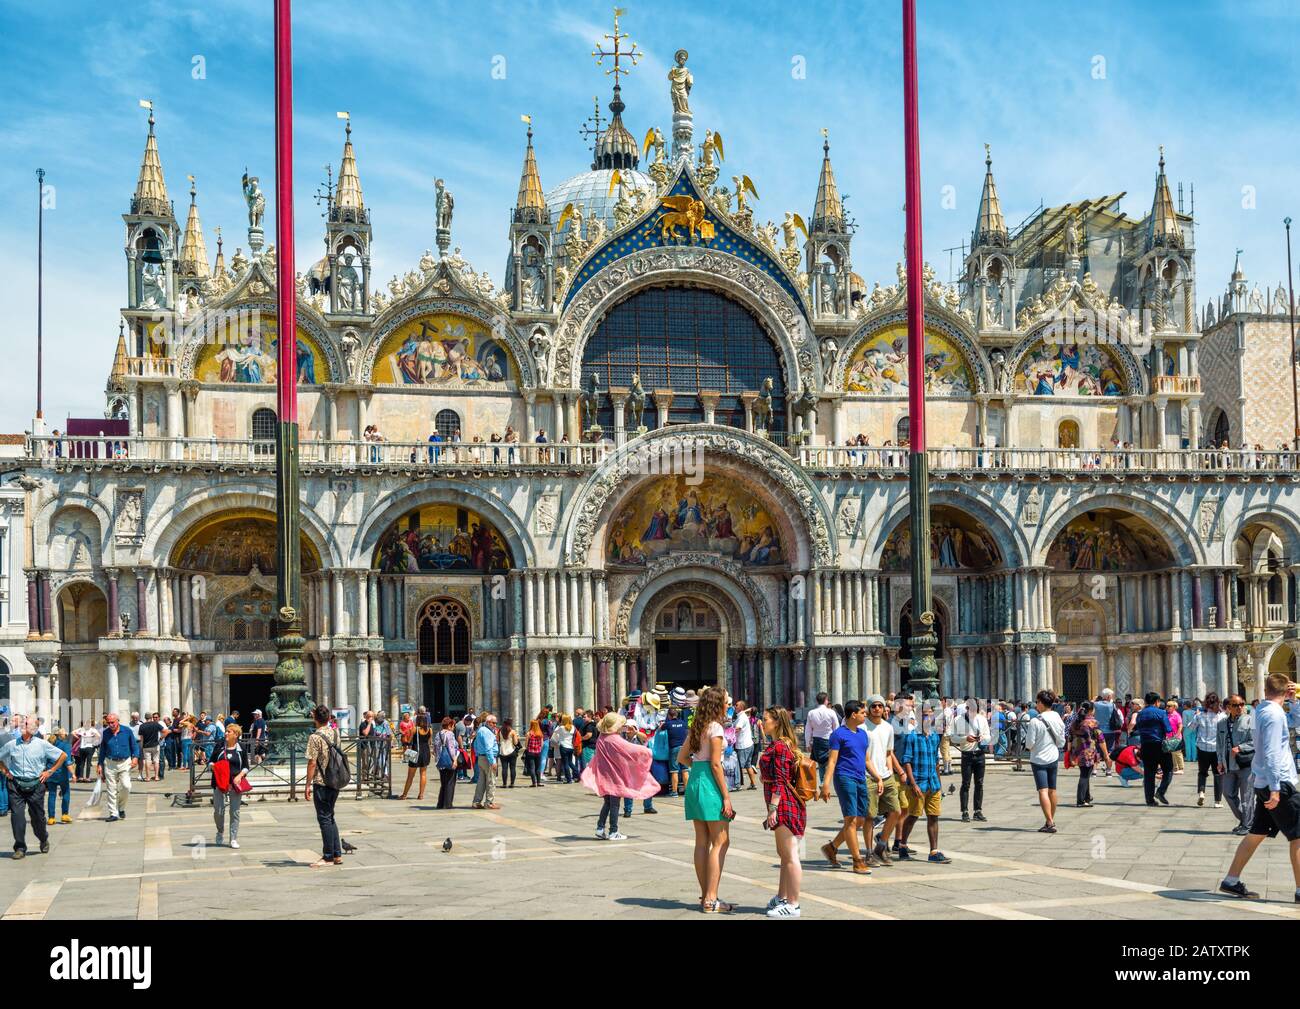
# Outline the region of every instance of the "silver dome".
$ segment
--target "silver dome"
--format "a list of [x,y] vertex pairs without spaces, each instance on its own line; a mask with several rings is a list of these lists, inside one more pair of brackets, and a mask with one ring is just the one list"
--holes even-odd
[[[618,189],[609,192],[613,169],[599,169],[585,172],[567,179],[544,196],[553,222],[558,222],[566,204],[575,203],[582,206],[584,219],[588,223],[598,217],[603,219],[608,234],[614,230],[614,208],[618,200]],[[647,175],[634,169],[620,169],[625,191],[637,189],[646,191],[652,199],[657,191],[656,183]],[[566,234],[569,226],[567,221],[564,228],[557,233],[561,236]]]

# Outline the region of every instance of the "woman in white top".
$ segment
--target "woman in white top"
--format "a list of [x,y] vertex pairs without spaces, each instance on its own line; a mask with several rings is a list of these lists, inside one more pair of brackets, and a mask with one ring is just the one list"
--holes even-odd
[[74,779],[77,783],[87,783],[91,781],[90,770],[95,764],[96,752],[102,738],[100,730],[94,723],[94,719],[87,719],[83,726],[75,730],[74,734],[78,741],[78,754],[76,759]]
[[1213,774],[1214,808],[1222,808],[1222,783],[1218,767],[1217,744],[1218,725],[1227,717],[1222,708],[1219,696],[1213,691],[1206,695],[1203,705],[1192,719],[1197,747],[1198,791],[1197,806],[1205,805],[1205,789],[1207,774]]
[[1036,707],[1040,715],[1029,720],[1024,730],[1025,746],[1028,751],[1040,803],[1046,822],[1039,832],[1056,833],[1054,818],[1058,803],[1057,774],[1062,749],[1067,741],[1063,721],[1053,708],[1058,699],[1054,691],[1045,688],[1036,695]]
[[575,733],[571,715],[561,715],[561,722],[552,732],[551,745],[557,747],[556,782],[573,783],[576,779],[576,767],[574,757],[574,739]]
[[735,906],[718,899],[717,892],[729,843],[729,824],[735,815],[729,797],[722,761],[724,731],[722,724],[726,714],[727,698],[725,690],[715,686],[701,692],[687,738],[676,756],[676,761],[690,769],[685,798],[685,818],[694,822],[695,837],[694,864],[701,891],[701,910],[706,913],[730,913]]

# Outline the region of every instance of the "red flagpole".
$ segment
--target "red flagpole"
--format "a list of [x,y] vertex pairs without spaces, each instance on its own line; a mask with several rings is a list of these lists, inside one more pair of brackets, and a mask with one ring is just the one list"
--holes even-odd
[[925,354],[923,288],[923,259],[922,244],[915,8],[915,0],[903,0],[903,44],[904,78],[906,256],[910,442],[913,451],[924,453],[926,449],[924,364]]
[[278,411],[276,465],[277,519],[277,664],[272,698],[268,705],[273,745],[279,749],[290,748],[302,742],[310,728],[309,709],[311,705],[303,672],[301,656],[304,643],[299,608],[301,577],[297,392],[297,343],[293,195],[291,0],[275,0],[275,71],[277,303],[277,403]]
[[297,423],[296,284],[294,258],[292,99],[291,0],[275,0],[276,212],[277,284],[278,305],[277,326],[278,335],[277,402],[280,423]]
[[909,529],[911,545],[911,597],[912,615],[909,640],[908,688],[928,698],[938,694],[937,640],[932,609],[930,542],[931,538],[925,420],[925,351],[923,269],[915,7],[915,0],[902,0],[904,96],[906,213],[906,264],[908,347],[909,456]]

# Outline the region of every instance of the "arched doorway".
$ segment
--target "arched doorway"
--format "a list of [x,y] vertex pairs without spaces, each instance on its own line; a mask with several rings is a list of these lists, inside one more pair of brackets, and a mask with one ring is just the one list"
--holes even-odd
[[[1204,688],[1186,689],[1175,663],[1175,651],[1166,645],[1173,622],[1171,600],[1179,590],[1179,572],[1169,540],[1146,518],[1120,508],[1099,507],[1074,515],[1055,536],[1046,554],[1047,565],[1053,570],[1050,595],[1052,625],[1060,636],[1054,658],[1057,673],[1049,679],[1059,694],[1065,690],[1068,673],[1071,690],[1078,690],[1086,675],[1092,696],[1104,686],[1112,686],[1120,696],[1130,693],[1135,696],[1153,690],[1163,696],[1205,692]],[[1135,635],[1123,647],[1110,647],[1112,635]]]
[[[252,709],[265,709],[271,695],[275,665],[276,529],[273,513],[253,508],[240,508],[216,513],[192,525],[179,539],[169,555],[170,569],[164,585],[172,627],[166,632],[190,639],[214,642],[209,678],[192,673],[194,708],[221,712],[240,711],[240,724],[249,727]],[[299,543],[302,573],[308,577],[321,570],[320,556],[305,533]],[[301,601],[308,619],[318,607],[305,587]],[[182,703],[182,697],[172,697],[172,704]],[[156,699],[160,701],[167,692],[161,689]]]
[[697,596],[671,598],[660,605],[651,623],[654,642],[654,673],[657,681],[697,691],[725,681],[723,659],[725,655],[724,623],[719,611],[708,601]]
[[422,677],[424,703],[435,723],[447,716],[458,717],[466,712],[468,701],[468,677],[470,669],[470,645],[473,635],[470,615],[463,602],[447,597],[435,597],[421,607],[416,623],[417,661]]

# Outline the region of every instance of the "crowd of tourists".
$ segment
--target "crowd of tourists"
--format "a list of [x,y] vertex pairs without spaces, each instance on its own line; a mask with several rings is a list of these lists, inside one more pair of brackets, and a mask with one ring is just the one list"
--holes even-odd
[[[774,918],[798,917],[804,836],[816,802],[838,802],[837,834],[819,850],[828,868],[839,869],[842,849],[854,874],[867,875],[905,860],[950,864],[939,842],[944,798],[956,793],[961,821],[987,822],[983,781],[991,760],[1031,774],[1046,834],[1056,833],[1061,768],[1077,770],[1073,807],[1091,809],[1096,778],[1114,775],[1122,787],[1141,785],[1147,807],[1169,807],[1176,777],[1195,771],[1194,804],[1229,809],[1240,844],[1219,891],[1239,897],[1258,897],[1240,878],[1262,840],[1282,834],[1291,845],[1293,866],[1300,866],[1300,809],[1294,736],[1300,720],[1297,686],[1282,674],[1271,674],[1258,701],[1207,694],[1204,698],[1118,697],[1107,687],[1092,701],[1062,702],[1052,690],[1040,690],[1032,703],[945,697],[924,700],[903,692],[832,704],[825,692],[797,715],[777,705],[759,712],[718,686],[696,691],[662,685],[630,693],[617,708],[560,712],[547,704],[524,727],[488,711],[434,721],[425,707],[404,711],[395,726],[383,712],[364,712],[357,735],[372,742],[365,760],[398,759],[407,772],[399,800],[424,800],[430,765],[438,771],[437,810],[454,809],[458,783],[473,787],[471,809],[497,811],[502,790],[580,784],[601,800],[594,837],[602,841],[625,841],[619,818],[659,813],[655,799],[677,800],[694,830],[694,864],[704,913],[728,913],[734,906],[720,897],[735,791],[761,788],[780,866],[779,886],[765,913]],[[31,716],[10,715],[0,729],[0,815],[10,815],[16,859],[25,857],[28,820],[43,853],[49,850],[49,826],[70,823],[70,785],[94,781],[93,805],[106,799],[108,822],[125,820],[133,775],[152,782],[170,771],[201,767],[211,788],[216,842],[238,848],[241,799],[267,749],[267,723],[254,711],[248,741],[237,716],[133,713],[126,725],[113,713],[68,732]],[[351,772],[334,712],[319,705],[307,747],[303,798],[313,801],[322,835],[321,867],[342,864],[344,849],[333,810]],[[923,818],[925,841],[913,840]]]

